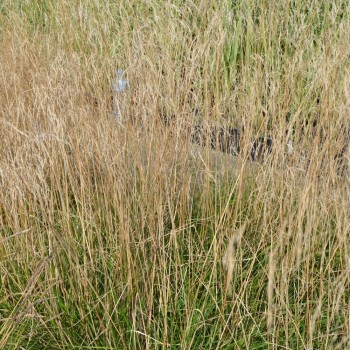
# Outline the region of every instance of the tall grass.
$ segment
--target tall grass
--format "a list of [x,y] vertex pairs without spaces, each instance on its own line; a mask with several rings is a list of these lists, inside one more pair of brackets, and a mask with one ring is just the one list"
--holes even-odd
[[[348,41],[350,7],[348,1],[171,1],[3,1],[0,6],[0,349],[350,349],[350,216],[347,134],[350,108],[349,46]],[[184,131],[194,119],[192,109],[200,107],[200,121],[244,128],[244,153],[236,159],[192,144]],[[122,125],[112,116],[111,83],[117,67],[125,69],[130,86],[121,103]],[[274,137],[273,153],[267,160],[252,164],[248,156],[250,138],[263,134]],[[164,128],[159,119],[164,113],[177,116],[171,128]],[[294,140],[294,154],[285,155],[286,128]],[[318,119],[318,133],[311,129],[313,119]]]

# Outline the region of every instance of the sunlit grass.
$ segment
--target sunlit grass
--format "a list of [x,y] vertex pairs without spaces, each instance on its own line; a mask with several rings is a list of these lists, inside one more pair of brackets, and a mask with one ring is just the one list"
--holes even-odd
[[[186,2],[180,1],[4,1],[0,6],[0,349],[342,349],[350,347],[349,238],[349,193],[348,160],[350,93],[348,36],[350,7],[347,1],[291,1],[281,2],[259,1]],[[187,126],[195,121],[244,129],[241,155],[236,158],[190,143]],[[121,103],[122,124],[113,116],[112,83],[117,68],[123,68],[130,86]],[[249,156],[251,138],[269,134],[274,140],[272,153],[267,160],[251,163]],[[165,128],[160,119],[164,114],[176,116],[171,128]],[[293,155],[286,154],[287,137],[293,138]],[[192,113],[195,108],[201,109],[198,118]],[[318,119],[317,130],[312,129],[313,120]]]

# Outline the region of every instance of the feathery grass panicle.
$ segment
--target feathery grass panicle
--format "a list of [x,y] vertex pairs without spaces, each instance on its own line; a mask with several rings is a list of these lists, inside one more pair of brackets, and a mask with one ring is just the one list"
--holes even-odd
[[231,283],[232,283],[234,269],[235,259],[235,250],[236,248],[239,244],[241,240],[244,233],[246,227],[246,223],[245,223],[235,231],[231,237],[229,241],[226,249],[222,259],[222,263],[224,268],[227,272],[226,280],[225,293],[229,296],[231,296],[232,292],[232,287]]

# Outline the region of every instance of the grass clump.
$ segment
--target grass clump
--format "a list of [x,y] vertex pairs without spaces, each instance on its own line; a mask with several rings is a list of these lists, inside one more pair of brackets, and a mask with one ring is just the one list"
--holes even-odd
[[[69,2],[8,0],[0,5],[0,175],[0,349],[343,349],[350,346],[349,305],[349,231],[348,122],[350,104],[348,35],[350,27],[348,2],[263,1],[191,2],[173,1]],[[244,129],[241,156],[233,158],[191,143],[183,129],[196,120]],[[122,124],[113,117],[112,84],[116,68],[124,68],[130,86],[121,103]],[[267,160],[253,163],[248,159],[251,138],[269,134],[274,140],[272,153]],[[176,118],[170,129],[164,128],[160,120],[164,111]],[[286,131],[294,141],[293,155],[285,155]],[[192,115],[195,108],[200,108],[199,116]]]

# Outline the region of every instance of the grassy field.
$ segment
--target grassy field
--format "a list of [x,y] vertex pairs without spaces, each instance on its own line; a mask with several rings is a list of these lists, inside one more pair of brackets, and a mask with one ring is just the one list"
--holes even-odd
[[[256,349],[350,349],[350,203],[348,157],[349,134],[343,132],[350,127],[350,4],[348,0],[286,1],[252,0],[224,1],[113,0],[3,0],[0,5],[0,350],[49,349]],[[200,122],[244,128],[243,153],[236,159],[191,144],[182,126],[195,121],[192,111],[198,106]],[[124,69],[130,85],[121,102],[122,125],[112,116],[112,83],[117,68]],[[267,160],[253,163],[249,159],[249,139],[264,134],[274,138],[273,151]],[[164,114],[175,115],[175,124],[165,130],[159,118]],[[286,155],[287,129],[294,142],[294,154]],[[317,118],[317,133],[310,127]]]

